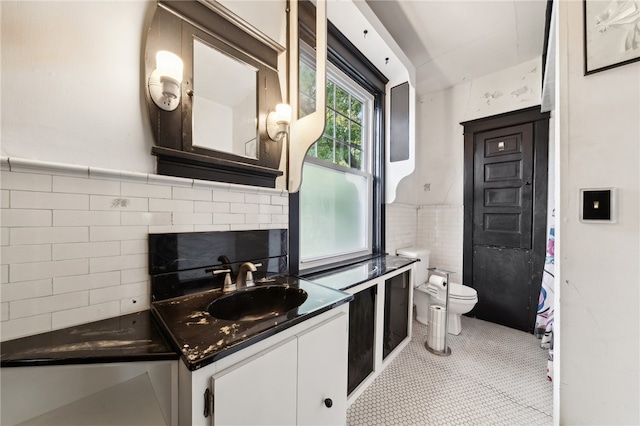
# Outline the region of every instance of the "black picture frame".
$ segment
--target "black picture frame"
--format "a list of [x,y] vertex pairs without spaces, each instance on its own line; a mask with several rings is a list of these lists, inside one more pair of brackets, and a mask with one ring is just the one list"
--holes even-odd
[[584,76],[635,62],[640,61],[640,17],[629,18],[638,14],[629,14],[628,8],[633,6],[632,2],[613,2],[609,0],[583,0],[584,70]]

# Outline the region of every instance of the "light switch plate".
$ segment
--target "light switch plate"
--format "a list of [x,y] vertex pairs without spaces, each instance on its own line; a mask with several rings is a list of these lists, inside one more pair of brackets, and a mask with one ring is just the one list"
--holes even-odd
[[580,210],[579,217],[581,222],[596,223],[617,223],[617,194],[615,188],[580,188],[579,202]]

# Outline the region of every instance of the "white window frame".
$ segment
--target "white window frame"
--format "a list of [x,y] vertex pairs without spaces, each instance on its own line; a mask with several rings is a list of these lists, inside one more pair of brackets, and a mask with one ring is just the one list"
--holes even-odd
[[[362,102],[362,134],[361,147],[362,151],[361,162],[362,170],[344,166],[314,157],[306,157],[304,161],[318,166],[366,177],[368,192],[368,205],[366,223],[366,246],[361,250],[331,254],[331,255],[309,258],[302,253],[302,244],[300,240],[300,253],[299,270],[302,272],[323,266],[369,255],[373,253],[373,184],[372,161],[373,127],[374,119],[373,113],[374,109],[374,97],[340,70],[333,64],[327,63],[327,79],[349,92],[351,96]],[[301,59],[305,60],[307,55],[301,55]],[[300,191],[304,191],[304,182]],[[302,215],[302,206],[300,206],[300,215]],[[301,216],[298,220],[302,223]],[[302,231],[299,236],[302,238]]]

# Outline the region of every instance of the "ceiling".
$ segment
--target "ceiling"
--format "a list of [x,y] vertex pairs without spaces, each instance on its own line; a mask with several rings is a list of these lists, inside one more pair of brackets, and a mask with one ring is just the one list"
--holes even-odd
[[416,68],[416,86],[419,94],[442,90],[499,70],[511,67],[542,55],[544,37],[546,0],[505,0],[491,1],[473,0],[469,1],[447,0],[365,0],[372,10]]

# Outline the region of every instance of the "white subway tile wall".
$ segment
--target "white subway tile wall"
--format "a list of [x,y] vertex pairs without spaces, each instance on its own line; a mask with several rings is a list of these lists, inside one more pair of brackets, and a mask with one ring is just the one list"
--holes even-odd
[[390,254],[395,254],[396,249],[414,246],[424,247],[430,250],[430,265],[457,272],[453,279],[457,282],[462,281],[463,216],[463,206],[439,205],[424,205],[420,206],[401,204],[391,204],[386,206],[386,251]]
[[451,278],[455,282],[462,283],[463,227],[464,221],[463,206],[441,205],[423,205],[418,209],[417,220],[417,245],[427,247],[430,251],[430,266],[449,270],[457,273]]
[[16,160],[16,168],[3,167],[0,178],[1,271],[0,304],[1,314],[0,337],[2,341],[148,309],[150,304],[147,237],[148,233],[217,231],[288,228],[288,194],[284,191],[127,172],[93,169],[29,161],[26,167]]
[[398,204],[388,204],[386,207],[386,230],[385,234],[386,244],[386,251],[390,254],[395,254],[397,249],[415,246],[417,243],[417,235],[416,230],[418,226],[418,207],[414,205]]

